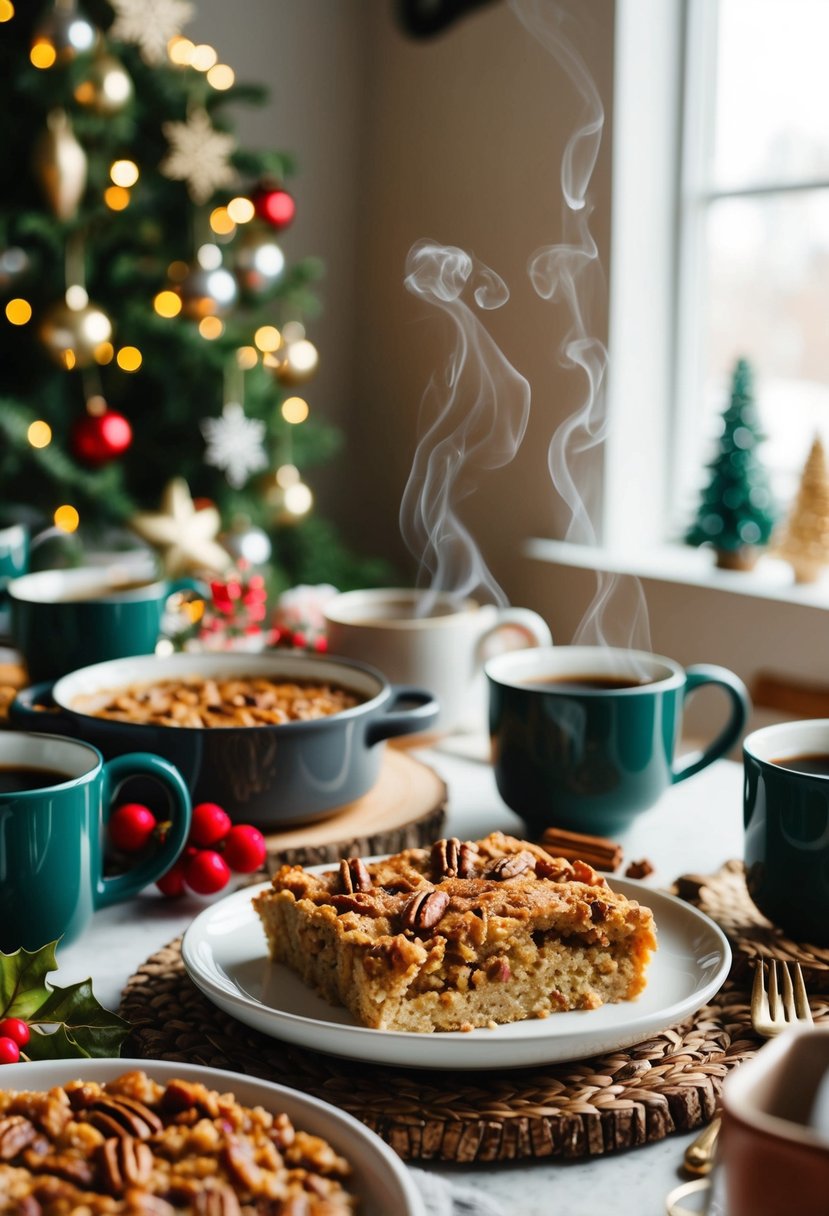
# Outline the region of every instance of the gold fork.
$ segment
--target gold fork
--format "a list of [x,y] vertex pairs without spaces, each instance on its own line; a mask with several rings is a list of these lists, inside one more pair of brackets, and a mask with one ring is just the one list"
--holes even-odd
[[[794,982],[785,961],[780,963],[782,993],[778,986],[777,961],[771,960],[767,990],[765,974],[766,966],[761,960],[756,964],[751,998],[751,1019],[754,1032],[766,1038],[771,1038],[793,1025],[811,1025],[813,1021],[800,966],[794,963]],[[706,1176],[713,1167],[721,1122],[718,1114],[686,1149],[684,1161],[686,1171],[696,1176]]]

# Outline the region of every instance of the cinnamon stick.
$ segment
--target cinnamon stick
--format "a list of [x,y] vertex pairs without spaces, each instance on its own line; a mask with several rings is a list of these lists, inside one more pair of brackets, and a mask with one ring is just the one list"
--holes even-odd
[[554,828],[548,828],[543,832],[540,842],[543,848],[556,857],[562,857],[569,861],[582,860],[597,870],[613,872],[622,864],[623,852],[621,845],[606,838]]

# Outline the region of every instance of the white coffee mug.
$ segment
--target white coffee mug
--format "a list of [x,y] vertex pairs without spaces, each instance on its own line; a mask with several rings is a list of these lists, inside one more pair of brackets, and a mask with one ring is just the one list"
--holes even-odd
[[432,593],[421,590],[387,588],[340,593],[326,603],[325,612],[329,653],[366,662],[379,669],[393,683],[416,684],[435,694],[441,710],[433,731],[443,734],[458,730],[486,730],[486,696],[482,670],[483,661],[502,650],[552,644],[551,632],[542,618],[532,610],[482,605],[471,599],[457,600],[445,593]]

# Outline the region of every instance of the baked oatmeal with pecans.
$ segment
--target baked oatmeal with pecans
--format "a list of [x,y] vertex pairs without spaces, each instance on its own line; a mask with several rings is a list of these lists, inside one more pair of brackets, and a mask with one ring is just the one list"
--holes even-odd
[[358,1211],[357,1201],[348,1189],[351,1167],[326,1141],[295,1128],[286,1115],[240,1105],[233,1097],[181,1079],[160,1085],[139,1070],[103,1084],[78,1080],[45,1092],[0,1091],[0,1212],[22,1216],[179,1216],[180,1212],[204,1216],[351,1216]]
[[369,864],[358,858],[341,859],[338,869],[313,874],[298,866],[283,866],[253,902],[264,926],[272,960],[288,965],[331,1003],[346,1006],[360,1023],[373,1028],[422,1032],[464,1030],[632,999],[645,988],[647,964],[657,944],[652,912],[610,888],[605,878],[584,862],[554,857],[537,845],[497,832],[475,843],[442,838],[429,849],[415,848]]

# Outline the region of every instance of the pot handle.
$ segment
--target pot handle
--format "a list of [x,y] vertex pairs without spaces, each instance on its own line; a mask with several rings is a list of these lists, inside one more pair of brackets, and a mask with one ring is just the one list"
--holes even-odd
[[74,725],[71,716],[55,703],[52,696],[55,680],[37,683],[18,691],[9,708],[9,720],[14,728],[40,732],[74,734]]
[[[390,698],[387,709],[377,718],[368,723],[365,737],[366,745],[370,747],[386,739],[422,731],[435,723],[439,712],[439,705],[433,694],[423,689],[401,685],[392,685]],[[410,702],[412,707],[395,712],[395,707],[401,702]]]

